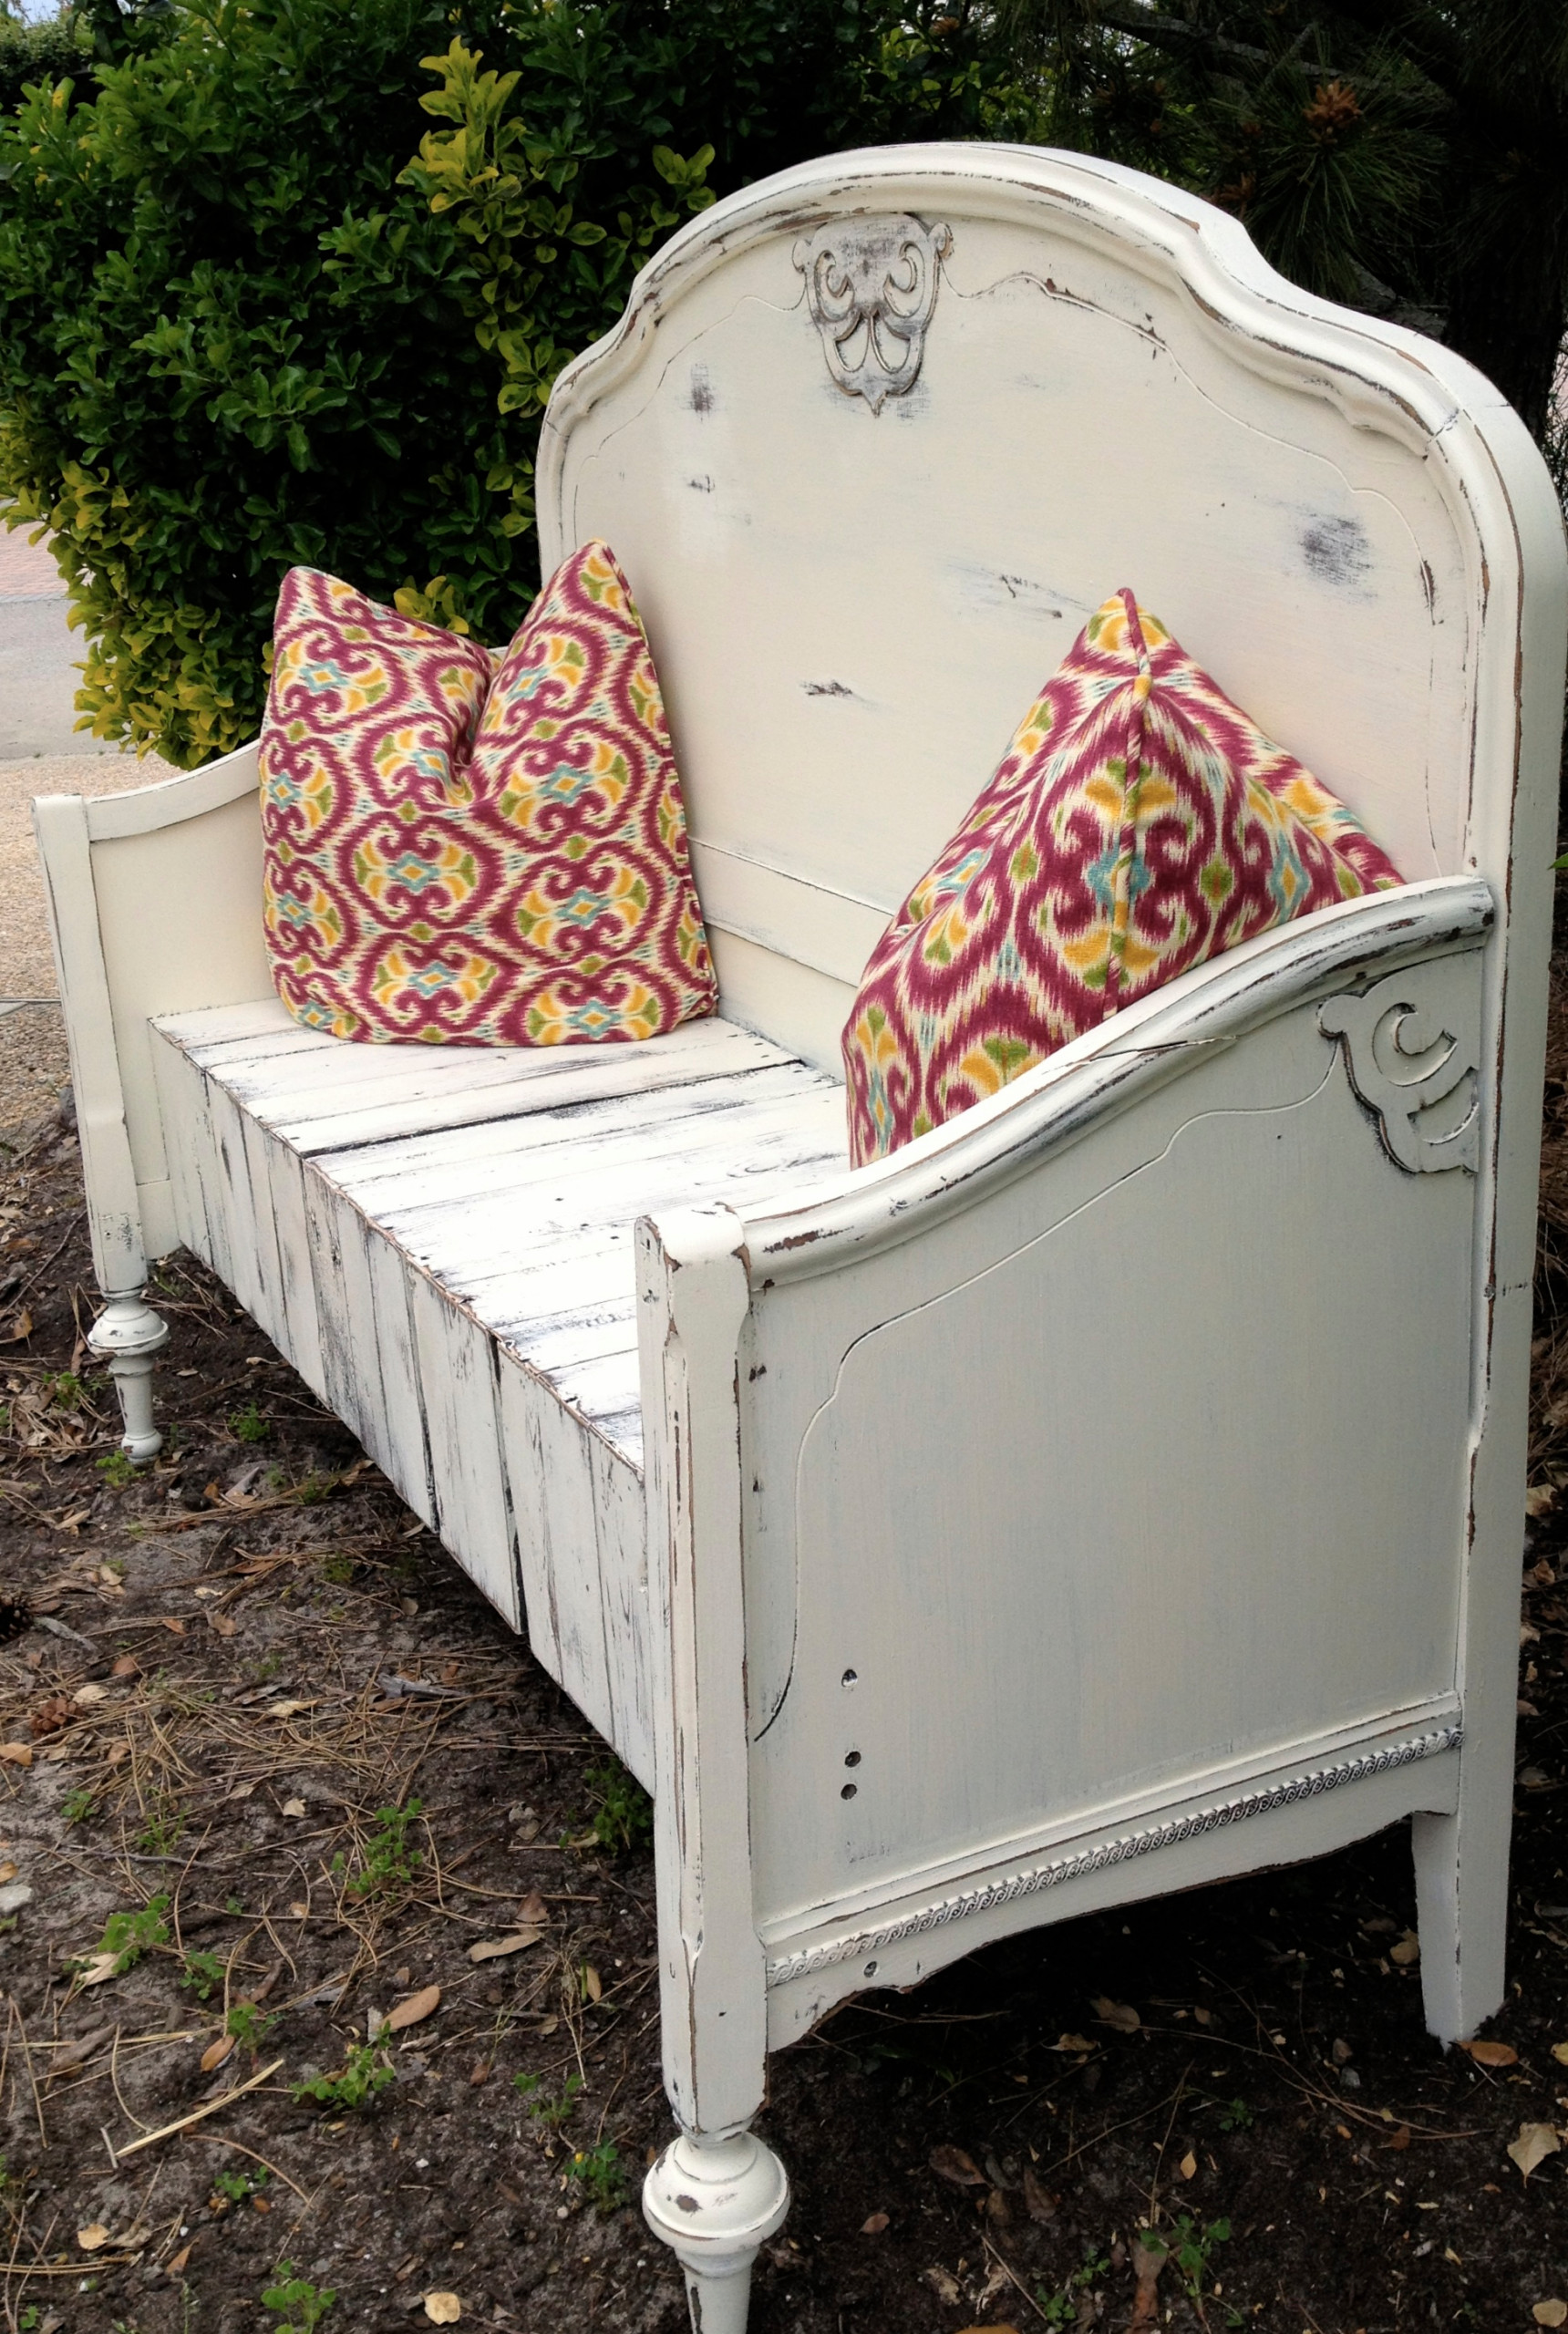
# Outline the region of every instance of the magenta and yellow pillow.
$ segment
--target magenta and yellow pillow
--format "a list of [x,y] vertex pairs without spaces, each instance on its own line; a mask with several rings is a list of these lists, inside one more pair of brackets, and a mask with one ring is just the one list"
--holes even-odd
[[1125,589],[1100,607],[1026,718],[999,769],[872,951],[843,1038],[851,1158],[856,1166],[883,1156],[988,1096],[1119,1009],[1195,965],[1281,922],[1403,880],[1348,810],[1252,722]]
[[261,743],[266,937],[277,991],[295,1020],[355,1039],[533,1045],[648,1038],[716,1008],[717,986],[689,863],[682,798],[652,655],[624,576],[603,543],[589,542],[552,577],[504,655],[378,604],[318,571],[293,569],[279,592],[272,680]]

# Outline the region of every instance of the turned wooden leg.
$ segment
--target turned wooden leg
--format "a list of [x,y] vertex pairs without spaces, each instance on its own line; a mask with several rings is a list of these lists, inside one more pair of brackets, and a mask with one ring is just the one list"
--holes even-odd
[[144,1302],[142,1291],[110,1296],[88,1334],[88,1347],[98,1358],[107,1360],[118,1391],[125,1430],[119,1446],[135,1465],[152,1460],[161,1447],[163,1438],[154,1423],[151,1379],[153,1357],[169,1342],[169,1326]]
[[789,2180],[778,2157],[752,2133],[745,2133],[715,2141],[683,2133],[666,2149],[646,2175],[643,2194],[644,2214],[652,2231],[676,2253],[685,2271],[693,2334],[745,2334],[752,2265],[758,2247],[781,2226],[790,2204]]

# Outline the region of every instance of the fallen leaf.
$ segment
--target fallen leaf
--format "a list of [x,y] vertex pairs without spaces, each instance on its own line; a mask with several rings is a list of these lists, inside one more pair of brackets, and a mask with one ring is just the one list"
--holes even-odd
[[1555,1487],[1547,1482],[1528,1487],[1525,1495],[1524,1505],[1527,1517],[1537,1518],[1549,1512],[1554,1503],[1556,1495]]
[[288,1908],[292,1917],[302,1922],[308,1919],[311,1908],[308,1902],[304,1900],[292,1901]]
[[967,2153],[951,2145],[938,2145],[931,2151],[928,2161],[931,2169],[943,2178],[958,2186],[985,2186],[985,2177]]
[[531,1891],[520,1904],[516,1916],[518,1926],[535,1926],[542,1928],[549,1925],[550,1916],[542,1896],[536,1891]]
[[1568,2042],[1563,2042],[1552,2046],[1551,2056],[1561,2064],[1568,2065]]
[[76,1689],[71,1699],[75,1705],[84,1707],[98,1704],[108,1699],[108,1689],[103,1684],[89,1682]]
[[266,1715],[278,1720],[284,1720],[315,1706],[315,1700],[305,1699],[284,1699],[267,1706]]
[[1031,2220],[1044,2222],[1055,2217],[1058,2205],[1058,2198],[1042,2185],[1031,2167],[1025,2167],[1022,2178],[1022,2188],[1026,2208]]
[[1532,2307],[1532,2317],[1537,2324],[1550,2328],[1560,2328],[1568,2322],[1568,2301],[1553,2298],[1539,2302]]
[[238,1625],[231,1616],[211,1607],[205,1615],[210,1629],[225,1639],[234,1637]]
[[1523,2122],[1515,2140],[1508,2144],[1506,2152],[1521,2171],[1522,2176],[1527,2181],[1531,2174],[1540,2164],[1560,2150],[1561,2142],[1553,2124],[1537,2122]]
[[126,1654],[119,1658],[112,1666],[110,1675],[115,1678],[126,1678],[139,1675],[139,1666],[133,1655]]
[[1098,2044],[1076,2032],[1063,2032],[1056,2045],[1050,2046],[1056,2052],[1068,2052],[1083,2055],[1089,2055],[1099,2048]]
[[174,2276],[180,2274],[187,2267],[193,2246],[193,2241],[185,2246],[166,2266],[168,2275]]
[[211,2073],[222,2065],[233,2050],[236,2039],[233,2035],[225,2033],[208,2045],[201,2054],[200,2065],[202,2073]]
[[18,1867],[14,1861],[0,1862],[0,1884],[13,1880],[16,1875]]
[[281,1812],[285,1816],[293,1818],[304,1817],[306,1812],[306,1806],[304,1800],[296,1796],[283,1802]]
[[1184,2182],[1189,2182],[1194,2177],[1198,2167],[1197,2160],[1194,2151],[1189,2150],[1181,2159],[1178,2167],[1179,2177]]
[[1117,2030],[1130,2034],[1140,2030],[1142,2022],[1139,2013],[1131,2005],[1114,2002],[1108,1998],[1096,1998],[1092,2004],[1099,2020],[1110,2026]]
[[440,1986],[433,1984],[418,1991],[395,2006],[386,2020],[387,2029],[395,2032],[403,2030],[427,2019],[438,2008],[441,1998]]
[[1385,2144],[1386,2152],[1405,2152],[1411,2146],[1412,2133],[1408,2124],[1401,2123],[1398,2126]]
[[426,2294],[424,2300],[424,2311],[428,2319],[438,2324],[447,2325],[458,2322],[462,2315],[461,2302],[456,2294],[445,2291],[433,2291]]
[[483,2060],[476,2062],[470,2072],[469,2081],[470,2086],[477,2087],[481,2085],[489,2080],[491,2071],[491,2062]]
[[947,2306],[956,2305],[962,2298],[957,2281],[946,2270],[934,2266],[924,2273],[925,2281],[930,2284],[941,2300]]
[[83,1988],[98,1986],[119,1974],[120,1956],[113,1952],[99,1952],[88,1957],[78,1974],[78,1982]]
[[255,1788],[254,1781],[245,1781],[235,1784],[227,1795],[231,1801],[244,1801],[253,1794]]
[[51,2078],[76,2071],[85,2064],[104,2043],[111,2038],[116,2029],[114,2023],[107,2023],[94,2029],[85,2035],[68,2042],[55,2054],[49,2071]]
[[1398,1941],[1388,1948],[1388,1958],[1398,1966],[1411,1967],[1419,1960],[1419,1938],[1415,1931],[1407,1929]]
[[873,2236],[882,2233],[890,2225],[890,2215],[884,2212],[876,2212],[872,2215],[862,2223],[860,2234]]
[[77,2246],[85,2252],[93,2252],[102,2248],[110,2242],[110,2233],[107,2226],[101,2223],[94,2223],[78,2229],[76,2234]]
[[1461,2042],[1460,2046],[1479,2064],[1489,2067],[1508,2067],[1518,2063],[1518,2050],[1511,2046],[1496,2040],[1472,2040]]
[[542,1933],[537,1927],[519,1931],[505,1936],[479,1941],[468,1950],[470,1962],[480,1963],[511,1955],[535,1944]]
[[36,1740],[59,1731],[74,1716],[73,1704],[65,1697],[48,1697],[30,1712],[28,1721],[30,1730]]
[[268,2214],[273,2208],[271,2201],[263,2196],[254,2195],[250,2200],[252,2209],[263,2215]]
[[0,1761],[15,1764],[22,1767],[30,1767],[34,1761],[34,1752],[29,1745],[14,1741],[0,1744]]
[[1168,2257],[1166,2246],[1150,2231],[1134,2235],[1130,2256],[1137,2281],[1133,2312],[1128,2322],[1129,2333],[1158,2324],[1158,2283]]
[[121,1739],[109,1745],[107,1754],[108,1763],[112,1767],[123,1761],[129,1754],[129,1744],[126,1740]]
[[186,1633],[184,1619],[172,1616],[160,1616],[161,1625],[171,1633],[181,1637]]
[[23,1307],[12,1317],[8,1331],[4,1337],[0,1337],[0,1343],[22,1342],[31,1336],[34,1325],[33,1317],[28,1308]]
[[599,1973],[593,1965],[584,1963],[583,1969],[583,1986],[586,1998],[597,2004],[603,1998],[603,1982]]

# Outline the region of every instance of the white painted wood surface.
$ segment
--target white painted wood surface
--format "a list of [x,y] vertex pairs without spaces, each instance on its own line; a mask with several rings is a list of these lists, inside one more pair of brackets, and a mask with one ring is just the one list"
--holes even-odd
[[[743,2133],[776,2048],[857,1984],[906,1981],[1005,1930],[1324,1849],[1412,1815],[1429,2023],[1444,2039],[1470,2033],[1501,1998],[1536,1158],[1568,583],[1556,501],[1517,417],[1451,352],[1314,299],[1271,274],[1237,224],[1177,191],[1091,159],[971,145],[841,155],[744,191],[685,228],[640,276],[621,325],[561,377],[541,441],[540,526],[547,562],[601,532],[627,565],[665,681],[724,1018],[650,1046],[511,1055],[342,1047],[288,1026],[262,977],[253,760],[94,806],[40,806],[106,1289],[180,1234],[211,1259],[655,1792],[666,2079],[686,2134],[649,2176],[649,2219],[682,2253],[704,2325],[739,2328],[749,2251],[783,2209],[783,2174]],[[947,836],[1087,613],[1123,583],[1363,818],[1410,883],[1283,929],[1187,976],[889,1162],[846,1171],[837,1034],[879,924]],[[853,324],[898,253],[919,328],[872,349]]]

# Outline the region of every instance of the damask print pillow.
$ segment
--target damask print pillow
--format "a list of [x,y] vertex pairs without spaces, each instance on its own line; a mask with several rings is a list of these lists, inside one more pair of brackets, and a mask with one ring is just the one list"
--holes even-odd
[[277,992],[296,1021],[359,1040],[542,1045],[648,1038],[715,1009],[717,991],[689,863],[682,798],[652,655],[625,579],[606,545],[590,542],[551,578],[505,654],[383,607],[324,573],[293,569],[279,592],[271,686],[261,742],[266,936]]
[[1103,604],[1025,718],[1004,760],[936,861],[910,893],[872,955],[843,1037],[851,1160],[857,1166],[883,1156],[992,1094],[1070,1040],[1188,968],[1274,924],[1403,879],[1344,805],[1240,710],[1126,589]]

